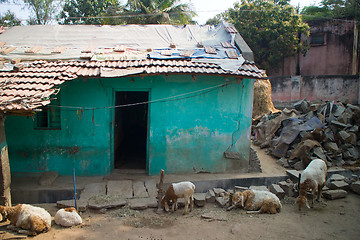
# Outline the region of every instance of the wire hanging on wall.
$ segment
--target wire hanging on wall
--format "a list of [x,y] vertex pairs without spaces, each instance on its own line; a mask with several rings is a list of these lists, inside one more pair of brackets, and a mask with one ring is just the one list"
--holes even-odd
[[61,108],[66,109],[68,109],[68,111],[77,111],[77,115],[80,120],[83,116],[83,112],[87,110],[104,109],[112,109],[126,107],[135,106],[140,105],[157,103],[164,102],[176,101],[191,98],[209,93],[217,89],[223,88],[229,85],[238,82],[235,80],[231,81],[214,86],[197,90],[190,92],[164,98],[150,101],[141,102],[128,104],[111,106],[101,107],[86,107],[68,106],[64,106],[50,105],[48,106]]

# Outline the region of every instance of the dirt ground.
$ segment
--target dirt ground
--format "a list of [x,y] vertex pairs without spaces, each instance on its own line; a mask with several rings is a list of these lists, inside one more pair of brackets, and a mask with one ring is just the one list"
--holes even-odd
[[[342,239],[347,240],[360,239],[360,195],[349,193],[345,199],[329,200],[322,199],[322,204],[316,203],[313,209],[298,210],[295,204],[295,198],[286,198],[282,201],[283,207],[280,213],[274,215],[266,214],[246,214],[245,210],[235,209],[228,211],[212,203],[208,203],[202,208],[195,207],[193,211],[186,215],[182,215],[183,209],[180,209],[174,213],[168,213],[158,214],[152,209],[138,211],[132,210],[127,207],[110,210],[104,213],[88,211],[81,215],[84,223],[80,226],[65,228],[53,224],[52,229],[48,232],[28,239],[41,240],[74,240],[97,239],[154,240],[197,240],[204,239],[208,240],[237,239],[253,240],[258,239],[292,239],[337,240]],[[281,167],[276,164],[275,160],[256,148],[264,173],[284,171]],[[6,228],[7,222],[0,224],[0,239],[15,239],[22,236],[9,232]],[[50,212],[53,217],[57,211],[56,204],[38,204]]]
[[[156,214],[153,208],[141,211],[130,210],[126,207],[118,209],[109,210],[105,213],[87,212],[82,215],[84,225],[70,228],[65,228],[54,225],[50,231],[32,238],[36,240],[58,240],[109,239],[150,240],[169,240],[174,239],[178,240],[223,239],[245,239],[249,240],[258,239],[313,239],[320,240],[359,239],[360,233],[360,195],[348,194],[347,198],[329,201],[323,200],[327,205],[316,203],[313,209],[305,209],[299,212],[294,202],[294,198],[288,198],[282,201],[283,207],[280,213],[274,215],[266,214],[246,214],[242,209],[234,209],[230,211],[209,203],[202,208],[196,208],[184,217],[181,209],[173,213]],[[54,204],[42,204],[53,216],[57,210]],[[2,237],[10,237],[9,233],[3,233]],[[4,225],[0,230],[8,232]],[[210,218],[205,220],[202,216]]]

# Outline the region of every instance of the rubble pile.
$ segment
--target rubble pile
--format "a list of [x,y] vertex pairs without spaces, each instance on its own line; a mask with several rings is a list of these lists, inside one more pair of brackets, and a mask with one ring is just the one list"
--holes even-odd
[[[275,194],[281,201],[290,202],[295,202],[294,198],[298,197],[299,193],[298,190],[299,174],[300,172],[296,170],[287,170],[288,179],[265,186],[264,185],[260,186],[253,185],[249,187],[236,186],[232,189],[225,190],[221,188],[214,188],[210,189],[205,193],[194,193],[194,202],[197,207],[202,207],[209,203],[214,203],[221,208],[226,208],[231,211],[233,192],[249,190],[247,189],[256,190],[269,191]],[[322,196],[328,200],[333,200],[346,197],[349,192],[360,194],[360,180],[358,175],[354,174],[348,177],[338,173],[329,173],[329,176],[326,182],[326,186],[322,190]],[[183,199],[179,199],[179,206],[183,207],[185,204]]]
[[268,153],[279,159],[278,162],[286,168],[293,168],[297,170],[302,170],[309,164],[312,159],[320,158],[326,161],[328,167],[335,166],[358,166],[360,162],[359,160],[360,142],[359,134],[360,116],[360,107],[343,102],[329,102],[311,103],[304,99],[294,104],[294,109],[285,109],[280,113],[265,115],[261,118],[253,123],[253,134],[254,144],[258,145],[262,148],[267,148]]

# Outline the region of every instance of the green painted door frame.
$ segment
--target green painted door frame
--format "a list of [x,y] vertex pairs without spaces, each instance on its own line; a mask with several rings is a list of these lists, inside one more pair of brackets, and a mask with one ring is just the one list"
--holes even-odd
[[[145,168],[147,174],[149,170],[149,144],[150,138],[149,134],[150,130],[150,124],[151,118],[150,120],[151,113],[150,115],[151,105],[151,89],[147,88],[113,88],[112,93],[113,97],[112,98],[112,106],[116,106],[116,93],[119,92],[147,92],[148,94],[148,102],[147,123],[146,147],[146,164]],[[114,145],[115,137],[115,126],[116,122],[115,118],[116,108],[117,107],[113,108],[112,114],[111,135],[110,133],[111,139],[110,138],[111,143],[110,145],[111,147],[112,170],[113,168],[114,170],[115,156],[115,149]]]

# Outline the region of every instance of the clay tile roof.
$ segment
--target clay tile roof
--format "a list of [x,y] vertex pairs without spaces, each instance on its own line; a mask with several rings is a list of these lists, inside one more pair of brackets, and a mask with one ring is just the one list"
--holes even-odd
[[[252,53],[250,49],[244,47],[247,43],[242,43],[243,49],[237,49],[234,43],[230,42],[232,38],[229,34],[239,34],[232,25],[224,25],[215,27],[191,25],[184,26],[160,25],[139,26],[135,25],[121,26],[44,26],[28,26],[14,27],[0,35],[0,49],[3,59],[11,63],[16,57],[22,60],[18,64],[3,64],[0,70],[0,110],[15,113],[32,111],[36,108],[50,104],[50,97],[57,93],[62,83],[78,78],[90,78],[157,75],[162,74],[198,74],[253,78],[263,78],[262,73],[251,59],[246,57],[244,53]],[[176,43],[176,48],[169,49],[168,34]],[[136,35],[138,30],[142,34]],[[6,42],[12,45],[7,46]]]
[[84,62],[77,61],[61,62],[63,61],[53,62],[36,62],[28,67],[26,67],[17,72],[0,72],[0,84],[1,88],[0,97],[0,111],[19,110],[28,111],[48,103],[50,95],[56,92],[59,86],[63,83],[79,77],[118,77],[131,75],[144,74],[151,75],[172,73],[177,74],[183,73],[188,74],[208,74],[225,75],[256,78],[262,78],[261,71],[257,68],[253,62],[245,61],[243,65],[235,72],[226,71],[216,64],[212,63],[194,62],[187,60],[163,60],[145,59],[147,60],[129,61],[120,61],[92,62],[88,61]]
[[57,93],[58,87],[64,82],[63,78],[68,78],[65,80],[72,80],[78,76],[74,75],[70,78],[62,75],[68,70],[64,68],[64,72],[59,71],[59,67],[48,68],[38,64],[37,64],[27,67],[29,68],[24,68],[17,72],[0,72],[0,85],[1,89],[0,94],[0,111],[6,111],[17,114],[22,114],[25,112],[30,112],[36,108],[44,106],[50,103],[50,96]]

